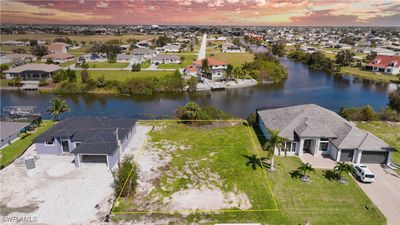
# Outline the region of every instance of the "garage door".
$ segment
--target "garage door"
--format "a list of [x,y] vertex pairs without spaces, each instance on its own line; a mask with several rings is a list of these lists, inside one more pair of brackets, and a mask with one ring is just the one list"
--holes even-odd
[[96,163],[107,164],[107,155],[81,155],[81,163]]
[[364,163],[382,164],[386,164],[388,157],[388,152],[362,152],[361,161],[359,162]]
[[353,158],[354,150],[341,150],[340,161],[351,162]]

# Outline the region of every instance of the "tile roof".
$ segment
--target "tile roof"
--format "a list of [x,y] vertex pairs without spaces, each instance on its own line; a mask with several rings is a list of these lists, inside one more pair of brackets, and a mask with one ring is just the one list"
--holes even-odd
[[74,56],[66,53],[53,53],[46,55],[41,58],[43,59],[69,59],[74,58]]
[[[228,63],[220,61],[214,58],[208,57],[210,58],[207,58],[209,66],[220,66],[227,65]],[[193,62],[193,64],[198,65],[200,65],[201,67],[202,63],[203,60],[197,60]]]
[[398,63],[394,66],[399,68],[400,66],[400,56],[392,56],[382,55],[378,55],[368,64],[367,65],[367,66],[384,68],[389,67],[389,64],[395,62]]
[[4,71],[4,73],[20,73],[26,71],[38,71],[53,72],[57,71],[61,69],[62,68],[57,65],[51,64],[39,64],[34,63],[30,64],[26,64],[16,67],[12,68],[8,70]]
[[296,136],[304,138],[311,137],[328,138],[332,138],[331,141],[337,148],[344,149],[377,150],[381,150],[386,151],[392,149],[385,142],[373,135],[356,127],[346,120],[334,112],[314,104],[306,104],[280,108],[263,110],[257,111],[260,118],[269,130],[280,130],[279,135],[284,138],[291,141],[295,140]]

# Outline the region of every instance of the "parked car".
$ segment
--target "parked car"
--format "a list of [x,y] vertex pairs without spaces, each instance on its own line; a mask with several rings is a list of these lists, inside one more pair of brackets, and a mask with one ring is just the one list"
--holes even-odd
[[359,164],[354,166],[355,170],[355,174],[358,180],[364,182],[368,183],[372,183],[375,182],[375,177],[373,172],[369,170],[369,168],[365,165]]

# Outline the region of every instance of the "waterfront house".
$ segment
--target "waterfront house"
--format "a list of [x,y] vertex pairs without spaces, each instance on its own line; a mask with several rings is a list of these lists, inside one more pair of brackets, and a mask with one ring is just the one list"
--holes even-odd
[[[300,157],[304,154],[310,154],[316,157],[326,156],[331,158],[336,161],[343,161],[357,163],[390,164],[391,159],[391,155],[393,148],[377,137],[370,133],[360,129],[334,112],[314,104],[307,104],[278,108],[261,110],[257,110],[257,119],[259,127],[268,140],[270,130],[279,130],[279,136],[286,140],[284,148],[286,149],[287,155],[296,155]],[[279,153],[276,148],[275,154]]]
[[50,64],[38,64],[32,63],[34,64],[27,64],[12,68],[3,72],[6,76],[6,79],[12,79],[16,77],[20,77],[24,80],[39,80],[43,78],[51,78],[53,74],[54,74],[62,69],[58,65]]
[[400,56],[399,56],[377,55],[369,64],[366,65],[366,69],[375,72],[380,72],[392,75],[396,75],[400,73]]
[[241,53],[245,52],[245,48],[241,47],[242,46],[235,45],[231,43],[226,43],[221,46],[221,51],[224,53]]
[[119,160],[123,153],[126,149],[128,144],[134,135],[136,121],[128,118],[110,118],[88,117],[78,117],[74,118],[68,118],[61,121],[51,128],[33,140],[38,154],[44,154],[57,155],[61,157],[65,155],[74,155],[74,162],[76,167],[80,167],[84,163],[104,163],[111,169]]
[[187,66],[183,71],[185,75],[192,75],[196,73],[199,76],[205,78],[210,79],[214,81],[218,81],[223,79],[226,72],[228,63],[223,62],[213,58],[210,57],[205,59],[208,61],[209,70],[209,74],[203,74],[203,70],[202,66],[203,60],[198,60],[194,61],[191,65]]

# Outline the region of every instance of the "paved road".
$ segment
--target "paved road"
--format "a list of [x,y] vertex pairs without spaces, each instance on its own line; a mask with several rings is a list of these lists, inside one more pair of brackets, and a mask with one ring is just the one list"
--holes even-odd
[[205,58],[206,56],[206,48],[207,38],[205,33],[203,36],[203,37],[202,41],[198,55],[197,60],[201,60]]
[[366,184],[357,182],[362,189],[386,217],[388,225],[400,225],[400,175],[388,168],[383,167],[380,165],[375,165],[371,164],[367,166],[374,172],[375,176],[375,183],[370,184]]

